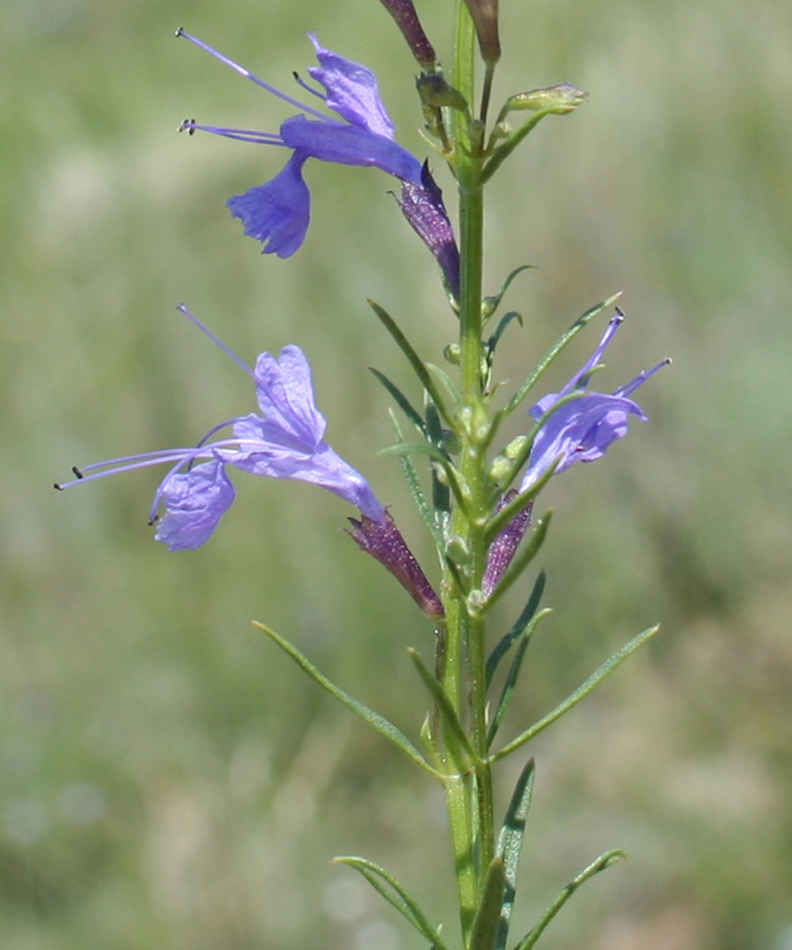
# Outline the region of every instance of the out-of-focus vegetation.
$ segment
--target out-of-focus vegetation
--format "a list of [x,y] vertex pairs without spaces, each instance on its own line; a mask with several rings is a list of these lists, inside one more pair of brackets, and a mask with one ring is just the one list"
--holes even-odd
[[[332,445],[370,478],[428,567],[432,558],[393,461],[376,455],[390,440],[387,399],[365,367],[408,381],[408,371],[363,301],[372,296],[397,317],[427,357],[436,360],[454,330],[429,256],[400,217],[381,173],[311,163],[314,221],[304,248],[288,262],[263,257],[223,208],[224,199],[274,175],[283,154],[223,140],[174,134],[181,118],[274,130],[286,113],[281,105],[172,34],[181,24],[277,84],[312,62],[304,31],[315,28],[324,44],[375,68],[404,145],[424,155],[407,48],[377,1],[4,0],[0,7],[1,420],[0,927],[3,950],[287,950],[308,946],[389,950],[417,946],[412,934],[331,855],[358,851],[392,869],[453,927],[448,851],[436,789],[303,677],[248,621],[261,618],[292,638],[343,685],[415,733],[424,697],[404,653],[409,644],[429,652],[431,632],[406,595],[342,533],[345,504],[308,486],[237,477],[239,500],[207,546],[175,555],[153,542],[144,520],[159,472],[138,472],[58,495],[50,488],[73,464],[194,441],[216,422],[254,407],[248,379],[173,309],[182,299],[245,359],[296,341],[309,353]],[[602,379],[614,387],[667,354],[676,360],[641,393],[649,417],[595,466],[576,466],[545,493],[557,514],[543,557],[554,614],[540,629],[512,727],[539,716],[632,633],[661,619],[665,632],[537,745],[538,776],[523,876],[520,926],[527,923],[584,864],[609,846],[624,846],[633,858],[587,885],[545,936],[546,950],[787,950],[792,944],[792,647],[790,635],[792,355],[792,6],[785,0],[515,0],[501,5],[505,55],[494,97],[569,79],[592,96],[573,117],[545,121],[495,179],[489,204],[489,290],[523,262],[539,266],[516,281],[506,304],[525,314],[525,329],[513,325],[498,368],[515,382],[550,341],[587,307],[622,287],[627,318]],[[452,22],[451,0],[419,3],[427,30],[446,57]],[[566,355],[555,382],[590,352],[603,323]],[[515,597],[498,615],[505,627],[521,605]]]

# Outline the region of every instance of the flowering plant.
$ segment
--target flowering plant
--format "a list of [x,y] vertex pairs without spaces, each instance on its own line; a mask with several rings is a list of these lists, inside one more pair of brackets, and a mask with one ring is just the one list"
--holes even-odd
[[[399,728],[336,686],[291,642],[263,624],[258,625],[317,682],[442,786],[447,808],[459,905],[460,939],[456,940],[430,921],[417,900],[389,871],[360,856],[336,859],[357,869],[436,950],[462,945],[466,950],[505,950],[516,893],[521,844],[533,787],[534,760],[525,763],[499,828],[496,820],[493,791],[495,765],[519,750],[583,698],[658,629],[649,627],[605,661],[578,689],[538,721],[499,745],[498,736],[516,687],[529,641],[549,609],[540,609],[546,578],[540,570],[524,593],[525,606],[509,630],[493,638],[489,626],[491,610],[506,592],[522,584],[547,536],[551,511],[533,519],[537,498],[550,479],[579,462],[594,462],[627,433],[630,419],[647,420],[634,395],[667,359],[608,394],[591,389],[592,380],[625,317],[617,308],[592,354],[558,392],[533,395],[557,355],[618,298],[618,294],[583,313],[504,402],[493,379],[499,342],[520,318],[510,311],[488,330],[518,269],[507,276],[497,294],[483,295],[483,188],[528,133],[547,115],[572,113],[586,95],[568,83],[518,93],[507,98],[494,123],[488,122],[493,79],[501,53],[497,0],[458,0],[452,72],[446,79],[411,0],[384,0],[422,70],[417,85],[427,138],[454,178],[458,199],[458,230],[454,227],[428,163],[399,145],[372,70],[327,49],[310,33],[318,64],[307,71],[319,89],[297,78],[303,94],[318,99],[319,109],[282,92],[180,28],[181,36],[298,110],[276,133],[184,122],[180,129],[287,149],[286,165],[268,181],[228,200],[228,208],[266,253],[288,258],[305,242],[310,219],[310,193],[303,174],[308,159],[380,169],[400,182],[399,209],[434,257],[460,334],[445,350],[449,371],[424,362],[397,321],[373,300],[370,306],[403,354],[424,392],[420,411],[392,380],[374,371],[416,435],[408,439],[397,422],[392,453],[398,457],[413,499],[436,548],[440,570],[434,584],[411,552],[388,505],[379,500],[366,479],[325,442],[326,421],[317,408],[308,358],[297,345],[285,346],[278,357],[263,351],[252,368],[231,351],[183,305],[178,308],[252,379],[259,409],[216,424],[193,446],[153,451],[74,469],[75,479],[55,486],[64,489],[114,473],[159,464],[170,466],[155,494],[150,513],[156,539],[176,551],[207,544],[236,495],[229,471],[308,482],[328,489],[358,509],[347,531],[356,544],[391,572],[435,628],[435,655],[429,664],[414,650],[409,655],[428,693],[428,708],[417,745]],[[624,856],[617,848],[600,855],[573,879],[516,945],[516,950],[532,948],[556,913],[583,882]],[[504,423],[531,397],[535,402],[523,418],[526,432],[497,449]],[[483,64],[483,79],[477,95],[474,74],[476,39]],[[418,463],[426,460],[431,493],[426,492]],[[513,127],[508,120],[527,112]]]

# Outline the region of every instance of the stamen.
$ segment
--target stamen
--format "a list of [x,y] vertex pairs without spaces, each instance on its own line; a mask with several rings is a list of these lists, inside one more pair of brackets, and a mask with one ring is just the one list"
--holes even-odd
[[325,102],[326,102],[326,95],[308,85],[307,81],[304,81],[297,71],[293,71],[292,75],[296,83],[308,92]]
[[187,309],[186,305],[181,304],[175,308],[186,316],[225,353],[245,371],[249,376],[255,380],[255,376],[253,370],[238,356],[229,348],[210,330]]
[[184,120],[178,127],[179,132],[187,131],[191,136],[198,130],[254,144],[260,144],[284,146],[282,138],[275,133],[264,132],[256,130],[249,130],[203,125],[198,123],[194,120]]
[[245,68],[226,57],[208,45],[187,33],[180,26],[175,33],[176,37],[182,37],[209,53],[219,60],[233,69],[241,75],[277,97],[301,110],[309,113],[324,121],[332,122],[327,116],[298,101],[265,82]]
[[74,474],[78,480],[84,478],[84,474],[83,473],[77,466],[72,466],[72,470]]

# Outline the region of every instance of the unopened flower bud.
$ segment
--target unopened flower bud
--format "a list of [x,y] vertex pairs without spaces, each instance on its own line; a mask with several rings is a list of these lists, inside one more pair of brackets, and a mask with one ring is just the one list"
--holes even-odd
[[500,59],[501,53],[498,31],[498,0],[465,0],[473,21],[478,38],[482,57],[487,64],[493,65]]
[[436,54],[421,25],[414,6],[412,0],[380,0],[391,15],[401,30],[415,58],[423,68],[432,71],[436,62]]
[[511,96],[507,101],[504,112],[522,110],[545,111],[556,114],[565,114],[571,112],[588,97],[588,93],[581,90],[569,83],[561,83],[556,85],[532,90]]
[[501,481],[507,477],[512,467],[512,462],[503,455],[498,455],[492,462],[489,471],[489,477],[496,483]]
[[457,343],[450,343],[443,349],[443,355],[446,361],[452,365],[456,366],[460,365],[461,353],[460,345]]
[[468,104],[463,95],[448,84],[442,76],[434,74],[424,74],[417,78],[416,87],[424,105],[435,107],[447,107],[464,112],[468,110]]
[[524,449],[528,441],[528,437],[525,435],[519,435],[504,447],[503,454],[506,458],[512,461],[517,458]]

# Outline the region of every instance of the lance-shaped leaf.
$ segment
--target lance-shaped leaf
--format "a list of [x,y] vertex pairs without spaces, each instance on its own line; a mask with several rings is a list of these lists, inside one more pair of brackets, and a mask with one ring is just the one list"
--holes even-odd
[[515,641],[525,630],[537,609],[544,591],[546,580],[546,574],[543,569],[539,574],[526,604],[517,620],[507,633],[494,648],[487,660],[486,669],[486,680],[488,689],[496,670],[501,660]]
[[338,856],[333,859],[335,863],[344,864],[354,868],[426,939],[438,950],[448,950],[439,935],[440,928],[433,928],[418,903],[393,875],[381,867],[366,859],[355,856]]
[[503,904],[497,929],[496,950],[504,950],[507,941],[510,921],[516,894],[517,875],[526,822],[531,800],[535,770],[534,760],[530,759],[524,768],[515,787],[498,841],[496,853],[503,861],[505,883]]
[[535,944],[550,922],[579,887],[589,879],[627,856],[621,849],[612,849],[599,857],[570,882],[547,909],[535,926],[517,946],[514,950],[530,950]]
[[452,425],[452,421],[432,377],[424,364],[400,328],[393,319],[379,304],[372,300],[367,300],[369,304],[401,350],[409,362],[424,388],[428,393],[448,425]]
[[572,325],[545,354],[511,399],[500,415],[505,418],[520,404],[543,374],[569,342],[598,314],[615,303],[621,295],[620,291],[604,301],[591,308],[578,318]]
[[324,676],[295,646],[266,625],[253,621],[254,626],[263,631],[290,656],[313,679],[323,688],[398,748],[417,765],[435,777],[442,778],[441,774],[428,763],[400,730],[388,720],[349,695]]
[[407,649],[419,675],[431,694],[444,721],[460,746],[475,763],[480,761],[474,751],[456,712],[441,683],[426,666],[418,653],[413,649]]
[[521,265],[510,272],[506,278],[500,290],[497,294],[490,296],[484,298],[482,309],[482,316],[484,323],[493,315],[499,306],[506,292],[514,279],[522,272],[528,269],[536,269],[536,265]]
[[585,682],[550,713],[501,749],[491,757],[490,761],[494,762],[504,758],[534,737],[572,708],[586,696],[636,650],[660,630],[658,625],[646,630],[631,640],[599,667]]
[[394,399],[399,407],[407,418],[422,435],[426,436],[426,426],[421,416],[414,408],[406,397],[390,379],[374,367],[369,367],[370,370],[381,383]]
[[[440,550],[444,547],[444,542],[441,529],[436,520],[435,515],[428,503],[415,468],[408,454],[401,452],[398,456],[402,472],[413,500],[423,521],[431,534],[436,546]],[[398,445],[403,446],[407,444],[396,419],[395,415],[391,412],[391,419]]]
[[503,859],[497,855],[489,866],[482,890],[480,903],[473,921],[471,932],[470,950],[495,950],[496,941],[504,899],[506,880]]
[[511,322],[515,320],[523,327],[523,319],[521,314],[516,311],[510,311],[502,317],[494,331],[486,342],[486,349],[488,358],[491,359],[495,351],[504,331]]
[[514,694],[516,683],[529,642],[538,623],[546,616],[552,612],[550,608],[545,608],[531,619],[524,635],[521,639],[507,675],[496,711],[488,730],[487,741],[488,748],[490,747],[505,717]]

